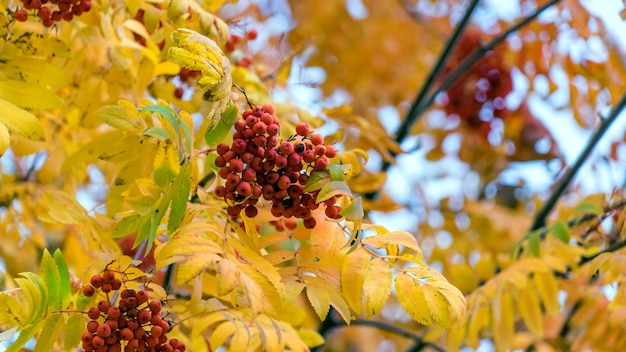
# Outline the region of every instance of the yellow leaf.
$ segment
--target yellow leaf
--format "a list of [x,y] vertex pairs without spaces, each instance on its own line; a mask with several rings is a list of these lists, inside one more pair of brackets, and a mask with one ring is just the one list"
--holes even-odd
[[345,300],[341,294],[337,282],[337,286],[321,277],[305,276],[304,280],[307,285],[307,287],[312,284],[315,288],[315,290],[321,290],[325,292],[328,297],[330,303],[336,310],[346,323],[349,324],[350,320],[350,314],[349,307]]
[[414,236],[408,232],[404,231],[398,231],[394,232],[381,234],[365,238],[363,241],[364,244],[370,245],[376,248],[382,248],[386,247],[390,245],[401,245],[405,247],[409,248],[415,251],[420,259],[423,258],[422,252]]
[[0,80],[0,98],[8,101],[20,107],[31,109],[51,109],[63,107],[63,102],[56,94],[42,86],[31,82],[26,82],[15,80]]
[[380,258],[377,258],[369,262],[368,269],[365,274],[363,287],[364,305],[367,318],[370,318],[376,314],[386,303],[391,292],[391,289],[393,277],[392,269],[387,262]]
[[211,336],[210,342],[211,348],[214,351],[224,344],[226,340],[236,332],[237,328],[235,324],[234,324],[229,320],[225,321],[216,328]]
[[509,292],[503,289],[502,289],[492,303],[493,323],[493,328],[494,342],[497,350],[502,351],[508,350],[512,347],[514,332],[514,308],[512,298]]
[[307,297],[311,305],[318,316],[322,320],[324,320],[330,308],[330,299],[328,294],[320,284],[319,286],[319,281],[313,279],[313,277],[303,277],[306,285],[306,291]]
[[324,342],[324,338],[317,331],[309,329],[299,329],[298,334],[304,343],[309,347],[316,347],[322,345]]
[[236,240],[230,239],[227,243],[235,258],[237,258],[239,265],[247,265],[253,268],[268,279],[274,286],[281,296],[282,296],[285,287],[281,281],[281,277],[276,268],[269,262],[252,250],[244,246]]
[[529,279],[528,285],[523,289],[518,291],[519,293],[519,298],[517,301],[518,305],[518,309],[528,329],[534,334],[539,337],[543,337],[543,316],[541,310],[541,304],[539,300],[538,294],[533,281]]
[[45,137],[43,129],[38,119],[31,113],[3,99],[0,99],[0,122],[6,125],[11,130],[29,139],[36,141],[45,141]]
[[229,293],[236,288],[239,281],[239,272],[237,269],[237,265],[233,263],[227,259],[223,259],[218,263],[217,272],[217,289],[218,295],[223,296]]
[[0,157],[5,153],[8,148],[10,144],[10,136],[8,130],[4,124],[0,123]]
[[131,116],[128,111],[126,107],[122,106],[108,105],[110,106],[105,106],[99,109],[94,113],[94,117],[99,119],[111,126],[121,130],[139,132],[141,129],[140,125],[140,121],[136,118]]
[[265,315],[260,315],[254,320],[258,325],[264,351],[273,352],[280,352],[284,351],[284,347],[285,343],[282,337],[281,329],[279,323]]
[[348,304],[352,310],[358,314],[361,313],[363,297],[363,291],[365,278],[365,274],[368,270],[370,259],[370,255],[364,250],[358,249],[346,256],[341,272],[341,290]]
[[406,312],[417,322],[423,325],[432,325],[433,321],[433,315],[426,303],[426,298],[421,284],[413,277],[403,272],[399,272],[395,278],[395,291],[398,298],[399,302]]
[[27,313],[23,305],[15,298],[6,293],[1,292],[0,295],[0,325],[7,327],[20,326],[24,321],[27,317]]
[[555,278],[552,273],[548,272],[536,272],[533,276],[537,291],[542,300],[542,301],[547,313],[551,315],[555,315],[559,313],[560,306],[558,300],[558,286]]
[[482,329],[490,325],[490,307],[487,305],[479,305],[472,314],[470,319],[468,323],[467,336],[467,345],[472,348],[476,349],[479,347],[481,340],[480,338]]

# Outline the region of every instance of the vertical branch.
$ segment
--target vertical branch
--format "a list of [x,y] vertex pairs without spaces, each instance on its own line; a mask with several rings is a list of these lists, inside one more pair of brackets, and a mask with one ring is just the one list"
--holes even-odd
[[601,124],[592,136],[582,152],[579,156],[574,164],[561,179],[549,198],[539,211],[536,216],[530,231],[533,231],[545,226],[546,222],[546,219],[555,206],[558,200],[563,194],[582,165],[606,131],[617,118],[626,105],[626,93],[613,108],[610,114],[607,118],[603,118]]

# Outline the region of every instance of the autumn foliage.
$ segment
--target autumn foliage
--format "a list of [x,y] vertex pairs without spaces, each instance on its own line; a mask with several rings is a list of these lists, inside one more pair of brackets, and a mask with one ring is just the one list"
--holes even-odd
[[[522,1],[513,18],[501,18],[499,9],[476,1],[292,1],[284,2],[96,0],[4,0],[0,21],[0,345],[8,351],[330,351],[512,349],[548,351],[622,350],[626,347],[624,294],[626,199],[623,192],[624,132],[610,128],[623,108],[624,55],[602,18],[576,0]],[[583,131],[589,139],[569,140],[562,132]],[[586,163],[596,172],[589,186]]]

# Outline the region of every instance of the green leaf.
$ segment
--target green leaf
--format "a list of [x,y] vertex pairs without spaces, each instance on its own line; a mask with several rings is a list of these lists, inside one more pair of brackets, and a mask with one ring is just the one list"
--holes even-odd
[[73,346],[77,346],[81,341],[81,337],[85,326],[88,320],[81,314],[72,314],[68,319],[66,324],[64,340],[64,344],[67,348],[71,348]]
[[34,348],[33,352],[47,352],[53,350],[53,346],[64,330],[65,326],[65,317],[61,314],[52,314],[45,319],[45,324],[42,329],[40,333]]
[[238,112],[236,105],[232,104],[229,104],[225,111],[221,113],[221,117],[215,125],[208,128],[205,136],[205,140],[209,147],[215,147],[227,136],[235,122],[237,120]]
[[125,217],[118,222],[110,234],[111,238],[119,238],[124,237],[133,232],[138,230],[141,226],[148,219],[149,215],[134,214],[129,216]]
[[48,304],[48,297],[45,285],[41,278],[35,274],[30,272],[25,272],[20,274],[24,278],[16,278],[15,281],[25,294],[29,305],[29,310],[28,317],[24,323],[24,325],[33,323],[42,317]]
[[349,206],[348,206],[340,212],[340,215],[349,220],[359,220],[364,217],[364,213],[362,199],[360,196],[354,199]]
[[144,240],[148,240],[145,253],[148,254],[152,248],[156,235],[156,231],[171,202],[174,195],[173,187],[169,187],[151,215],[149,214],[149,219],[140,229],[135,241],[134,247],[140,244]]
[[352,167],[350,164],[330,164],[328,167],[330,175],[331,180],[334,181],[345,181],[351,173]]
[[12,131],[19,134],[24,137],[36,141],[45,141],[45,135],[42,127],[35,115],[17,106],[10,102],[0,98],[0,122],[6,125]]
[[68,307],[71,300],[71,284],[68,266],[61,251],[57,249],[54,254],[54,260],[56,264],[58,270],[59,278],[59,290],[62,304],[62,308]]
[[319,203],[331,198],[339,194],[352,195],[350,190],[347,184],[343,182],[339,181],[332,181],[323,186],[316,199],[316,203]]
[[172,139],[169,133],[164,129],[160,127],[150,127],[145,129],[142,133],[144,137],[152,138],[157,140],[163,142],[169,139],[170,140]]
[[17,339],[7,348],[6,352],[16,352],[21,351],[21,347],[25,345],[35,334],[41,330],[43,323],[44,325],[44,320],[40,319],[34,324],[21,331]]
[[46,248],[44,251],[39,270],[39,274],[43,281],[47,289],[48,295],[48,302],[47,313],[57,310],[62,309],[62,304],[60,290],[60,276],[55,262]]
[[331,181],[330,175],[328,171],[315,171],[317,172],[312,172],[304,188],[304,192],[313,192],[319,190]]
[[570,237],[570,230],[566,222],[564,221],[557,221],[552,227],[552,233],[554,237],[560,240],[565,243],[569,243]]
[[186,163],[182,168],[181,172],[179,173],[172,186],[174,195],[173,196],[168,222],[168,233],[171,233],[178,228],[182,221],[187,208],[187,204],[191,187],[191,183],[192,163]]
[[540,253],[540,232],[538,231],[532,231],[528,236],[528,248],[531,252],[533,255],[538,257]]
[[164,117],[170,124],[174,129],[178,137],[178,141],[179,151],[183,151],[182,141],[183,137],[181,134],[179,125],[183,126],[183,131],[186,142],[187,151],[190,151],[191,147],[191,134],[190,129],[178,114],[177,114],[170,108],[165,106],[159,105],[150,105],[143,108],[140,112],[145,112],[147,111],[157,113]]
[[599,215],[604,213],[604,210],[602,206],[596,203],[582,203],[575,208],[574,213],[582,215],[583,214]]
[[101,120],[107,124],[115,128],[126,131],[133,131],[137,132],[140,131],[140,124],[138,120],[130,116],[128,112],[124,107],[112,105],[108,105],[110,106],[105,106],[97,110],[94,114],[95,117]]

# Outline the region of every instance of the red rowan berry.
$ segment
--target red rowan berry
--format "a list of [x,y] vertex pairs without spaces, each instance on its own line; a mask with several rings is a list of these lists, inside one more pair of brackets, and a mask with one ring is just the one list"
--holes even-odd
[[95,336],[92,338],[92,342],[91,342],[94,347],[97,348],[101,347],[105,345],[105,341],[103,337],[99,336]]
[[151,320],[152,314],[149,310],[141,310],[140,312],[139,310],[137,317],[137,321],[142,325],[147,323]]
[[100,300],[102,301],[98,302],[98,308],[100,312],[107,312],[110,306],[111,307],[109,302],[105,300]]
[[82,342],[87,344],[91,343],[93,338],[93,334],[92,333],[87,331],[82,334],[81,339]]
[[273,198],[275,192],[274,187],[273,185],[269,184],[265,184],[262,189],[262,193],[264,198],[269,200]]
[[255,123],[252,128],[253,128],[254,132],[260,135],[263,134],[265,134],[267,129],[267,124],[262,121],[259,121]]
[[288,160],[285,156],[281,155],[277,155],[276,158],[276,160],[274,162],[275,166],[279,168],[283,168],[287,166],[288,164]]
[[219,167],[223,167],[226,166],[227,163],[225,159],[222,155],[218,155],[220,156],[217,156],[214,162],[215,166]]
[[320,157],[315,160],[315,170],[318,171],[322,171],[327,169],[328,167],[328,161],[327,159],[323,157]]
[[114,331],[118,329],[119,327],[119,325],[118,320],[114,320],[110,319],[106,321],[106,324],[110,326],[111,330]]
[[136,308],[129,308],[126,313],[127,317],[132,318],[136,317],[138,313],[138,309]]
[[124,299],[129,298],[127,297],[132,297],[136,296],[136,294],[135,290],[131,289],[126,289],[121,292],[121,298]]
[[251,182],[255,180],[257,175],[255,171],[253,169],[249,168],[246,169],[242,171],[242,178],[244,181]]
[[107,313],[110,319],[117,319],[121,316],[121,312],[119,308],[115,306],[112,306],[107,309]]
[[246,164],[250,164],[254,159],[254,155],[253,154],[249,152],[246,152],[242,154],[241,157],[242,162]]
[[215,189],[215,195],[220,198],[224,198],[227,192],[227,191],[225,187],[221,185],[217,185]]
[[173,352],[174,348],[169,345],[163,345],[165,346],[161,347],[161,352]]
[[[272,123],[268,125],[266,131],[269,136],[274,136],[278,134],[280,129],[278,125],[276,124]],[[269,148],[269,144],[268,142],[268,146]]]
[[243,132],[245,129],[246,125],[246,121],[244,120],[237,120],[234,125],[236,131]]
[[124,328],[120,330],[120,336],[122,340],[131,340],[134,336],[134,334],[132,330],[128,328]]
[[24,9],[20,9],[15,12],[15,19],[20,22],[24,22],[28,20],[28,14],[26,10]]
[[316,225],[316,219],[313,217],[310,218],[305,220],[303,220],[303,224],[306,229],[313,229]]
[[102,274],[103,282],[104,283],[106,284],[107,283],[111,284],[115,278],[115,274],[113,271],[107,270]]
[[160,301],[156,300],[152,300],[149,304],[149,308],[152,313],[154,314],[158,314],[162,309],[162,305]]
[[223,156],[224,154],[230,150],[230,148],[227,144],[223,143],[221,143],[217,145],[216,150],[218,154],[219,155]]
[[307,150],[306,144],[300,141],[297,141],[294,145],[294,149],[296,153],[300,154]]
[[234,139],[232,145],[231,150],[235,152],[237,154],[241,154],[245,152],[247,147],[247,143],[246,140],[242,139]]
[[158,338],[160,336],[163,334],[163,329],[158,325],[153,325],[150,331],[150,335]]
[[92,307],[94,308],[90,308],[87,314],[90,319],[95,320],[99,318],[100,316],[100,311],[98,308]]
[[109,345],[115,344],[118,340],[118,336],[116,334],[112,333],[109,336],[105,337],[105,343]]
[[271,115],[273,115],[275,113],[275,109],[273,105],[269,104],[265,104],[264,106],[263,104],[262,110],[267,113]]
[[62,13],[63,20],[68,22],[72,21],[73,17],[73,13],[68,9],[68,10],[62,10],[61,7],[61,3],[59,3],[59,8],[62,12],[63,11],[63,15]]
[[279,150],[283,155],[287,156],[294,152],[294,145],[289,142],[284,142],[279,146]]
[[134,338],[138,340],[142,340],[147,335],[145,330],[141,329],[143,328],[139,328],[134,330]]
[[250,194],[252,190],[250,183],[246,182],[247,181],[242,181],[237,185],[236,190],[238,194],[245,197],[246,196]]
[[336,148],[334,146],[330,145],[328,145],[327,147],[326,145],[326,149],[325,156],[328,158],[333,158],[336,156],[337,152]]
[[142,304],[148,301],[149,300],[149,296],[147,292],[144,290],[140,290],[136,293],[136,297],[139,304]]
[[94,295],[95,291],[94,287],[90,285],[84,286],[82,291],[84,296],[91,297]]
[[286,197],[287,195],[287,190],[285,189],[278,189],[274,194],[274,198],[278,199],[282,199]]
[[229,206],[227,209],[227,214],[232,217],[237,217],[240,213],[242,209],[241,207],[237,206]]
[[257,116],[252,115],[250,115],[245,118],[246,126],[250,128],[254,128],[252,127],[259,121]]
[[137,307],[137,301],[136,294],[134,291],[132,296],[127,297],[125,301],[128,308],[131,309]]
[[99,324],[96,320],[92,320],[87,323],[87,331],[91,333],[95,333],[99,325]]
[[324,140],[322,136],[318,134],[315,134],[311,136],[311,143],[316,146],[318,145],[322,145],[324,144]]
[[266,147],[269,148],[275,148],[278,144],[278,140],[276,136],[274,135],[275,136],[271,136],[267,137]]
[[299,184],[304,185],[306,184],[309,178],[310,177],[306,174],[301,174],[300,176],[299,174],[298,182]]
[[127,324],[127,320],[126,317],[122,316],[120,317],[119,317],[117,321],[118,321],[118,329],[121,329],[126,328]]
[[308,124],[304,123],[305,122],[301,122],[296,125],[296,133],[301,136],[303,136],[303,137],[308,135],[310,131]]
[[294,154],[289,155],[288,160],[288,165],[294,166],[300,164],[302,161],[302,157],[298,154],[292,153]]
[[103,337],[103,338],[109,336],[111,333],[111,328],[108,324],[104,323],[99,325],[96,332],[98,336]]
[[231,172],[236,173],[242,172],[244,168],[243,161],[240,159],[232,159],[231,161],[230,159],[230,164],[229,166],[231,170]]
[[170,326],[168,322],[164,320],[162,320],[160,324],[160,325],[163,330],[164,334],[170,330]]
[[182,99],[184,95],[184,88],[180,87],[176,87],[173,94],[177,99]]
[[250,40],[255,40],[257,38],[258,34],[258,33],[256,29],[250,29],[246,34],[247,39]]
[[120,352],[122,351],[121,346],[118,342],[117,344],[113,344],[108,346],[108,352]]
[[44,27],[49,28],[54,24],[54,21],[50,18],[46,18],[42,20],[42,25],[43,23]]
[[116,278],[116,280],[115,278],[111,284],[112,290],[114,290],[115,291],[120,289],[122,285],[122,281],[120,279]]
[[314,150],[316,155],[320,156],[325,155],[326,151],[326,146],[322,145],[316,145]]
[[280,175],[279,173],[274,171],[269,171],[265,176],[265,181],[270,184],[277,184],[275,183],[279,181]]
[[284,225],[287,229],[292,230],[296,229],[298,225],[298,221],[295,219],[287,219],[286,221],[285,219]]
[[139,326],[139,323],[134,319],[130,320],[127,320],[127,328],[131,330],[132,331],[136,330]]
[[54,22],[60,22],[63,18],[62,12],[57,10],[52,12],[51,17]]
[[276,150],[272,149],[266,149],[264,153],[264,157],[268,160],[272,161],[276,159],[277,155],[277,154]]
[[330,218],[333,219],[335,219],[339,212],[338,207],[334,206],[328,206],[325,210],[325,215]]
[[90,281],[91,285],[95,288],[100,288],[104,282],[102,276],[98,275],[95,275],[91,277]]
[[254,113],[254,111],[250,109],[245,110],[242,114],[242,118],[243,116],[244,120],[247,116],[255,114]]
[[48,7],[41,7],[38,12],[37,14],[40,19],[43,20],[47,19],[51,17],[51,9]]
[[101,292],[107,293],[111,292],[113,289],[111,284],[103,284],[101,290],[103,291]]
[[249,205],[245,208],[245,213],[247,217],[252,218],[256,217],[258,214],[258,210],[255,206]]
[[153,336],[149,336],[144,340],[146,341],[146,345],[150,348],[154,348],[158,343],[158,337]]
[[230,168],[228,167],[222,167],[218,173],[219,175],[222,179],[226,179],[231,172]]
[[261,122],[265,123],[266,125],[266,126],[272,123],[273,123],[273,117],[271,114],[267,113],[263,113],[260,117]]
[[150,323],[153,325],[160,325],[162,319],[161,318],[160,314],[153,314],[151,318]]

